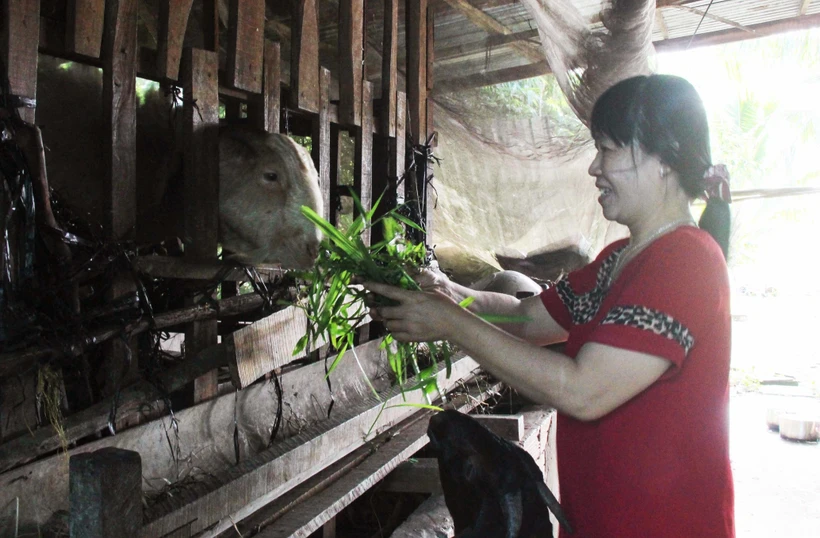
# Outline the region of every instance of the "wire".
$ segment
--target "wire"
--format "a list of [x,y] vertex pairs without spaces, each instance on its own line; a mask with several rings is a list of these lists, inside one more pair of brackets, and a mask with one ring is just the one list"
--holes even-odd
[[687,43],[686,50],[690,47],[696,35],[708,13],[709,10],[714,0],[710,0],[710,1],[705,10],[694,32],[690,38],[689,42]]

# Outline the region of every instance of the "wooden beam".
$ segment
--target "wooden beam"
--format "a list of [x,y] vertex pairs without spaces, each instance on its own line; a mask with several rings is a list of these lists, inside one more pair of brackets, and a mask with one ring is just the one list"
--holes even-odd
[[[141,318],[134,321],[125,328],[125,332],[131,335],[138,335],[152,328],[166,329],[193,322],[246,314],[260,309],[264,304],[264,300],[256,294],[248,294],[219,301],[215,301],[159,314],[151,318]],[[30,369],[39,361],[44,360],[77,357],[91,347],[117,337],[123,333],[123,326],[110,326],[90,331],[81,338],[69,344],[56,347],[46,345],[17,352],[11,352],[0,355],[0,378],[5,378]],[[278,300],[281,296],[274,296],[272,300]]]
[[340,0],[339,5],[339,82],[340,86],[339,99],[339,119],[341,123],[350,126],[361,126],[361,116],[363,71],[364,35],[363,17],[364,13],[364,0]]
[[230,86],[254,93],[260,93],[262,89],[264,45],[265,0],[230,0],[230,12],[228,28],[229,34],[227,52],[227,76]]
[[[508,35],[514,33],[510,29],[482,11],[472,6],[468,0],[442,0],[464,15],[472,23],[483,30],[492,35]],[[543,60],[544,56],[539,47],[533,47],[532,45],[518,41],[513,41],[512,45],[515,50],[525,58],[533,62],[537,62]]]
[[[211,260],[192,259],[183,257],[153,256],[143,256],[134,259],[134,269],[142,273],[153,277],[164,278],[217,281],[218,279],[237,282],[250,280],[243,266],[215,259]],[[288,272],[278,267],[264,266],[259,266],[254,268],[263,283],[276,283]]]
[[139,452],[110,448],[106,448],[89,454],[82,454],[69,458],[70,476],[70,505],[69,530],[71,538],[104,538],[114,536],[121,538],[136,538],[142,525],[143,516],[142,495],[142,464]]
[[319,57],[319,35],[317,5],[316,0],[298,0],[295,4],[295,11],[292,24],[293,29],[291,43],[291,95],[291,106],[297,109],[315,113],[319,111],[320,102]]
[[105,14],[105,0],[67,0],[66,5],[66,47],[69,52],[96,58],[100,56],[103,34]]
[[655,12],[655,23],[657,27],[660,31],[664,40],[669,38],[668,28],[665,21],[662,10],[656,9]]
[[398,0],[384,0],[383,40],[382,47],[381,101],[380,103],[381,109],[380,113],[381,131],[386,137],[396,137],[396,97],[398,85]]
[[203,45],[205,49],[210,51],[219,52],[220,50],[219,36],[220,32],[220,23],[219,4],[225,0],[202,0],[203,21],[202,28],[204,36],[204,41]]
[[811,4],[812,0],[802,0],[800,5],[799,14],[800,16],[804,16],[806,13],[810,4]]
[[514,67],[480,74],[470,75],[460,78],[441,80],[437,85],[435,90],[437,95],[450,92],[471,89],[506,82],[514,81],[542,75],[550,73],[549,67],[546,61],[542,61],[537,63]]
[[248,115],[259,129],[269,133],[278,133],[280,128],[281,72],[281,48],[280,43],[267,40],[265,43],[263,72],[264,70],[262,93],[258,96],[252,97],[248,102]]
[[323,66],[320,70],[319,85],[320,90],[319,99],[319,111],[313,120],[312,138],[313,142],[312,149],[312,157],[318,172],[323,205],[323,216],[326,220],[330,220],[331,188],[331,137],[330,102],[331,72]]
[[[41,3],[37,0],[3,0],[0,9],[0,54],[8,76],[12,95],[34,100],[36,99],[38,49],[40,20],[39,13]],[[30,123],[34,123],[35,117],[35,108],[18,108],[21,118]]]
[[[424,399],[419,390],[403,394],[397,387],[381,395],[381,401],[370,397],[361,404],[346,407],[324,422],[321,428],[312,428],[258,455],[254,456],[227,470],[219,472],[194,493],[183,498],[173,498],[149,510],[141,536],[161,536],[184,526],[193,534],[208,528],[211,533],[220,532],[292,488],[322,467],[331,464],[359,447],[369,432],[376,434],[415,413],[417,409],[397,405],[408,403],[423,403]],[[438,386],[446,393],[478,366],[473,360],[466,357],[453,362],[451,375],[448,379],[443,365],[436,375]]]
[[174,81],[178,80],[183,43],[193,0],[167,0],[159,3],[157,47],[157,77]]
[[404,204],[406,193],[406,184],[407,180],[404,176],[406,168],[406,130],[407,108],[407,97],[405,92],[398,92],[396,104],[396,135],[395,139],[391,140],[390,151],[390,160],[389,162],[391,179],[397,182],[396,187],[396,204]]

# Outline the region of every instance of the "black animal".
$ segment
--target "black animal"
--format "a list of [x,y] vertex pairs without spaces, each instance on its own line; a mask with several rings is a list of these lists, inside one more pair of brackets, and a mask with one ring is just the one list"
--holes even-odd
[[549,517],[550,509],[561,525],[571,534],[572,530],[557,500],[544,483],[543,476],[532,457],[523,449],[495,435],[473,418],[456,411],[446,410],[431,417],[427,431],[431,448],[438,460],[440,476],[446,504],[454,520],[456,538],[552,538],[552,527]]

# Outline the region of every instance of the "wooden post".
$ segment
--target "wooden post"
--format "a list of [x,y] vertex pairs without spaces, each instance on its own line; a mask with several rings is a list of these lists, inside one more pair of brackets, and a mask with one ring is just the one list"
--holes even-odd
[[262,90],[262,76],[264,39],[265,5],[264,0],[230,0],[230,11],[229,38],[227,60],[227,70],[229,82],[232,87],[259,94]]
[[318,17],[316,5],[318,0],[298,0],[295,4],[295,11],[293,19],[291,39],[291,105],[295,108],[310,112],[318,112],[320,105],[319,40]]
[[158,77],[174,81],[178,79],[183,43],[193,0],[169,0],[159,2],[158,29],[157,67]]
[[269,40],[265,42],[262,94],[250,100],[248,113],[250,118],[258,128],[269,133],[278,133],[280,121],[281,77],[281,56],[280,43]]
[[[184,88],[184,130],[185,134],[183,203],[185,236],[192,241],[186,246],[186,256],[204,259],[215,258],[218,244],[219,149],[218,140],[218,56],[215,52],[186,48],[183,55],[182,75]],[[217,321],[192,322],[185,330],[186,355],[193,356],[203,349],[217,343]],[[215,370],[197,379],[194,384],[194,402],[199,402],[217,396],[217,374]]]
[[425,141],[427,130],[426,112],[427,90],[427,0],[407,0],[406,17],[407,63],[407,97],[409,105],[409,123],[413,143],[418,144]]
[[[39,0],[2,0],[2,8],[0,20],[0,53],[8,74],[11,94],[35,100],[36,96],[37,69],[40,19],[39,18],[40,4]],[[26,121],[33,123],[35,116],[35,108],[19,108],[20,116]]]
[[[101,56],[103,67],[102,103],[105,121],[105,135],[106,181],[104,195],[104,226],[109,237],[120,240],[133,237],[136,220],[136,111],[137,31],[137,0],[109,0],[105,12],[105,26]],[[132,344],[119,339],[111,342],[106,347],[105,383],[103,391],[106,397],[138,377],[137,355]],[[114,276],[108,296],[111,301],[135,291],[133,281],[126,273]]]
[[[372,184],[373,171],[372,167],[373,151],[373,103],[371,99],[372,83],[365,81],[362,86],[361,127],[355,130],[354,188],[358,195],[362,206],[366,211],[370,209],[373,201]],[[370,245],[370,228],[362,232],[361,237],[365,244]]]
[[391,176],[396,178],[397,183],[396,188],[396,201],[399,205],[405,202],[407,178],[403,177],[406,169],[406,132],[407,102],[406,93],[402,92],[397,92],[396,109],[396,137],[391,142],[390,153],[391,151],[390,166]]
[[67,0],[66,5],[66,48],[68,52],[85,55],[94,58],[100,57],[104,26],[105,0]]
[[398,83],[398,0],[384,0],[384,23],[382,55],[382,78],[381,109],[380,116],[382,137],[396,137],[396,98]]
[[426,124],[427,127],[426,134],[427,139],[433,134],[434,130],[433,110],[434,102],[429,96],[433,95],[434,79],[434,62],[435,8],[429,6],[427,10],[426,45]]
[[340,0],[339,5],[339,56],[340,60],[339,71],[340,90],[339,103],[339,123],[350,126],[361,126],[361,117],[363,66],[364,27],[363,19],[364,7],[364,0]]
[[330,94],[331,72],[323,66],[320,71],[319,86],[320,90],[319,113],[314,119],[312,137],[313,142],[312,151],[313,159],[318,172],[324,210],[323,218],[329,219],[331,198],[331,128],[329,111],[330,107]]
[[94,452],[72,456],[69,461],[69,501],[70,505],[69,530],[71,538],[137,538],[143,523],[142,488],[142,470],[140,454],[136,452],[109,447]]

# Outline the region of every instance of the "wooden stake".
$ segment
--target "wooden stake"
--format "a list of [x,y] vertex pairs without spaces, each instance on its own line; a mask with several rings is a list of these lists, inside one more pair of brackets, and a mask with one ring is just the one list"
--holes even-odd
[[248,113],[250,118],[258,128],[269,133],[278,133],[280,129],[281,70],[281,48],[279,43],[267,40],[265,44],[264,59],[264,72],[262,94],[250,100],[248,104],[249,108]]
[[142,465],[139,453],[115,448],[105,448],[96,452],[71,457],[69,464],[70,470],[70,537],[75,538],[136,538],[142,526],[143,515],[142,496]]
[[193,0],[168,0],[159,3],[157,58],[157,76],[162,79],[166,79],[176,81],[178,78],[183,44]]
[[100,57],[104,26],[105,0],[68,0],[66,4],[66,48],[68,52],[96,58]]
[[363,67],[364,27],[363,22],[364,0],[340,0],[339,5],[339,53],[340,57],[339,76],[340,85],[339,118],[340,123],[350,126],[361,126]]
[[319,179],[324,211],[323,216],[326,220],[330,218],[331,188],[331,126],[329,113],[330,109],[330,96],[331,72],[323,66],[320,71],[320,102],[318,115],[313,119],[313,137],[312,156],[319,175]]

